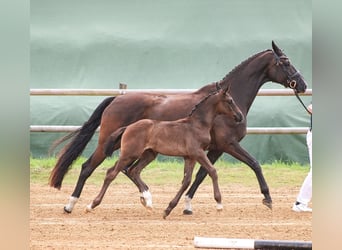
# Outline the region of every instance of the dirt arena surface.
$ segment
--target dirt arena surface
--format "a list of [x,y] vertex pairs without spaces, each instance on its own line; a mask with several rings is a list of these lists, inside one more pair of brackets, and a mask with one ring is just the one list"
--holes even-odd
[[273,200],[273,210],[269,209],[261,204],[262,196],[257,189],[238,185],[220,185],[224,208],[222,212],[217,212],[211,185],[201,184],[192,203],[194,214],[190,216],[183,215],[184,202],[183,198],[178,205],[164,221],[162,217],[163,211],[176,193],[178,187],[151,185],[150,189],[152,193],[154,207],[153,211],[148,211],[140,204],[138,191],[135,186],[128,184],[112,184],[109,188],[103,201],[92,213],[85,213],[85,208],[97,194],[101,187],[90,184],[86,185],[80,199],[71,214],[63,214],[63,209],[73,189],[73,185],[64,185],[60,191],[46,185],[30,184],[30,249],[154,249],[195,249],[193,242],[194,236],[209,237],[241,238],[271,240],[297,240],[312,241],[312,213],[293,213],[291,207],[299,188],[271,188],[271,193]]

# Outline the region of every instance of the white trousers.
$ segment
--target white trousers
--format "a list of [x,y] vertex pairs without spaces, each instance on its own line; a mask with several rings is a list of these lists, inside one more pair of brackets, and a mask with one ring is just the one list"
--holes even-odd
[[309,172],[303,182],[298,195],[297,197],[297,201],[306,205],[309,203],[312,197],[312,131],[309,130],[307,133],[306,140],[309,153],[310,168]]

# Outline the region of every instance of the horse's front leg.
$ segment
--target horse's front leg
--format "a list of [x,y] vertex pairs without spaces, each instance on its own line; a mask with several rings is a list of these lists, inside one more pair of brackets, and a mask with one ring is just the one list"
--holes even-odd
[[165,219],[171,212],[173,209],[178,203],[182,195],[191,183],[191,179],[194,166],[195,166],[196,160],[188,158],[184,158],[184,173],[182,183],[182,185],[180,189],[177,193],[173,200],[170,202],[168,206],[164,212],[163,218]]
[[272,201],[267,183],[263,175],[262,169],[260,165],[256,159],[250,155],[247,151],[242,148],[238,142],[235,142],[230,145],[226,152],[232,155],[232,156],[248,165],[254,172],[257,178],[260,188],[261,192],[264,196],[262,203],[268,207],[268,208],[272,209]]

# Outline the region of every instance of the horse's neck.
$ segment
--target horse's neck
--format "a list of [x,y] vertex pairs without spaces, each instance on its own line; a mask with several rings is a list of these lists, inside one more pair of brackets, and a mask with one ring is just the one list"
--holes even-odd
[[273,58],[273,52],[269,51],[265,51],[264,53],[250,60],[247,60],[239,65],[219,82],[222,88],[228,87],[229,91],[235,102],[239,107],[246,116],[259,90],[265,82],[269,81],[266,74],[269,63],[271,58],[269,57],[272,56]]

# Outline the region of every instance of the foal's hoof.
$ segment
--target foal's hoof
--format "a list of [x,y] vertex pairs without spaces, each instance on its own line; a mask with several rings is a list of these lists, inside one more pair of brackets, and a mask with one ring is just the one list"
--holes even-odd
[[268,207],[268,208],[272,210],[272,200],[263,199],[262,203]]
[[146,207],[146,202],[144,198],[145,197],[140,197],[140,201],[143,206]]
[[64,212],[69,214],[73,211],[72,210],[68,210],[66,206],[64,206]]
[[141,203],[147,210],[152,211],[153,209],[152,204],[147,202],[146,201],[144,197],[140,197],[140,201]]
[[220,203],[218,203],[216,208],[218,212],[224,211],[223,210],[223,205]]
[[185,209],[184,211],[183,209],[183,214],[186,215],[192,215],[193,214],[192,210],[189,210]]

